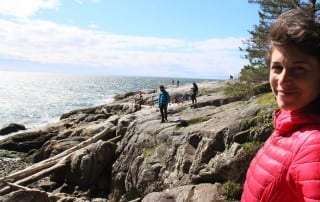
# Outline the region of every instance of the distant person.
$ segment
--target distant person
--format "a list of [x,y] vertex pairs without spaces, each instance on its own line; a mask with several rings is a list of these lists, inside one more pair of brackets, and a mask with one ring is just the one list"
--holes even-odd
[[139,108],[140,110],[143,103],[144,103],[142,94],[140,91],[139,96],[138,102],[139,106]]
[[179,87],[180,82],[181,81],[177,80],[177,87]]
[[196,99],[198,92],[198,87],[196,83],[194,81],[193,83],[193,87],[191,88],[192,90],[191,96],[192,104],[193,104],[197,103],[197,99]]
[[230,80],[233,80],[233,75],[230,75]]
[[153,108],[154,102],[154,95],[152,95],[151,98],[151,105]]
[[159,86],[160,91],[158,101],[158,105],[160,109],[161,117],[162,118],[161,123],[165,123],[163,122],[168,121],[167,118],[167,111],[168,105],[170,101],[170,97],[168,92],[166,91],[164,86],[162,85]]
[[176,84],[175,83],[175,80],[172,80],[172,85]]

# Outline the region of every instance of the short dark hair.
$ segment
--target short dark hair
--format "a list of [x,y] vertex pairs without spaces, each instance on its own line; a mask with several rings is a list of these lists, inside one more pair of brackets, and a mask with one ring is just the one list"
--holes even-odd
[[307,54],[312,56],[316,58],[320,61],[320,23],[315,14],[311,10],[300,8],[287,11],[281,14],[270,28],[269,37],[271,44],[270,48],[266,54],[265,61],[268,66],[270,65],[271,55],[271,51],[273,46],[286,45],[292,45],[302,50]]
[[160,89],[164,89],[165,87],[162,85],[159,86]]

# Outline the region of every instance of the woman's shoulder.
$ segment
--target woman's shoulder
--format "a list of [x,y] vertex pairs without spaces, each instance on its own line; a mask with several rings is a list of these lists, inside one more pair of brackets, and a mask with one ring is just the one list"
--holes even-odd
[[308,126],[304,128],[303,128],[298,132],[302,133],[299,135],[302,137],[304,137],[303,140],[305,143],[305,144],[310,143],[316,143],[320,144],[320,126]]
[[320,185],[320,172],[319,174],[320,166],[320,130],[316,128],[312,129],[303,131],[301,131],[299,140],[295,146],[296,146],[291,166],[291,171],[295,177],[296,181],[318,183],[316,184]]
[[313,142],[318,142],[320,145],[320,125],[308,125],[300,128],[292,134],[297,141],[295,142],[302,144],[307,144]]
[[[298,161],[307,161],[307,162],[315,157],[316,157],[316,161],[320,162],[320,127],[318,126],[307,126],[309,127],[302,128],[298,131],[297,131],[295,135],[296,140],[294,146],[296,150],[296,155],[297,159],[301,159]],[[313,155],[315,154],[316,156]]]

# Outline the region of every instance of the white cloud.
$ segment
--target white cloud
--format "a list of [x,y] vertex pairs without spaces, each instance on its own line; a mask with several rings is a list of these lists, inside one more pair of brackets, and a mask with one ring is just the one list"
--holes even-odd
[[[145,37],[118,35],[99,31],[99,26],[93,23],[88,26],[88,30],[83,29],[73,26],[68,26],[46,21],[28,19],[28,17],[33,16],[41,9],[58,9],[60,5],[60,0],[29,0],[25,1],[17,0],[0,0],[0,14],[4,15],[18,17],[15,22],[0,19],[0,57],[34,62],[38,63],[63,64],[93,66],[108,69],[117,68],[126,71],[131,67],[135,73],[143,75],[148,74],[159,75],[165,72],[180,74],[223,75],[234,74],[238,72],[246,62],[240,58],[238,47],[242,46],[242,42],[243,38],[233,38],[211,39],[200,41],[189,41],[171,38]],[[73,0],[77,3],[82,5],[86,2],[96,3],[100,3],[102,0]]]
[[22,18],[27,18],[27,17],[35,15],[38,10],[43,9],[57,9],[59,6],[59,0],[22,0],[24,1],[18,0],[0,0],[0,14]]
[[99,25],[95,24],[96,23],[92,23],[88,25],[88,28],[93,29],[99,29]]
[[142,75],[147,73],[153,75],[160,75],[163,71],[172,72],[177,71],[179,75],[185,74],[211,75],[216,78],[220,75],[226,75],[233,74],[241,69],[245,62],[238,56],[234,54],[242,44],[241,43],[242,38],[211,39],[203,41],[189,41],[171,38],[143,37],[119,35],[112,34],[95,30],[86,30],[73,26],[62,25],[46,21],[24,19],[17,22],[4,21],[0,19],[0,56],[3,57],[42,63],[48,63],[93,66],[109,69],[116,68],[122,69],[126,72],[126,68],[136,68],[135,73]]
[[[74,0],[76,3],[77,1],[77,3],[82,5],[83,4],[85,0]],[[89,0],[93,3],[99,3],[102,1],[100,0]]]

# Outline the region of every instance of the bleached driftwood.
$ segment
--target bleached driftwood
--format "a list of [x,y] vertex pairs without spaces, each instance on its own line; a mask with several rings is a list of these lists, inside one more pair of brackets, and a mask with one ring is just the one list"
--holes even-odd
[[27,190],[25,191],[33,190],[27,187],[22,186],[17,184],[4,181],[1,182],[8,186],[12,187],[16,189]]
[[[17,181],[14,183],[7,182],[4,180],[0,180],[2,182],[5,184],[9,185],[11,186],[4,187],[4,188],[0,190],[0,195],[6,194],[12,190],[11,187],[14,187],[14,185],[20,186],[23,185],[28,185],[28,184],[38,180],[49,175],[56,170],[63,167],[67,165],[70,159],[70,155],[66,155],[68,156],[63,157],[60,161],[52,166],[34,174],[30,176],[23,178],[22,179]],[[15,188],[17,188],[16,186]],[[11,184],[13,185],[10,185]]]
[[23,186],[13,183],[3,181],[3,183],[12,188],[16,190],[32,191],[34,191],[45,192],[48,196],[49,197],[54,197],[55,199],[59,199],[66,198],[66,197],[59,195],[61,194],[56,194],[43,191],[37,190],[39,189],[31,188],[33,189]]
[[[15,173],[9,175],[1,179],[0,178],[0,182],[9,185],[6,183],[10,182],[16,185],[26,185],[30,183],[38,180],[53,173],[56,170],[65,166],[69,163],[71,155],[76,151],[84,148],[89,147],[94,143],[103,138],[110,142],[114,143],[120,141],[122,137],[120,136],[112,137],[117,127],[111,127],[113,128],[108,128],[102,131],[93,137],[88,139],[89,140],[84,141],[77,145],[57,155],[42,161],[32,165],[22,170]],[[10,192],[12,186],[0,187],[0,195],[6,194]]]
[[9,181],[13,180],[14,181],[31,175],[43,169],[50,167],[55,164],[63,157],[86,146],[95,142],[103,137],[107,134],[110,133],[111,130],[115,130],[115,128],[107,128],[99,133],[93,137],[88,139],[89,140],[84,141],[73,147],[67,150],[52,157],[42,161],[34,164],[22,170],[15,173],[9,175],[1,179],[0,178],[1,181],[6,180],[4,181]]
[[135,199],[128,202],[137,202],[141,201],[141,198],[137,198]]

